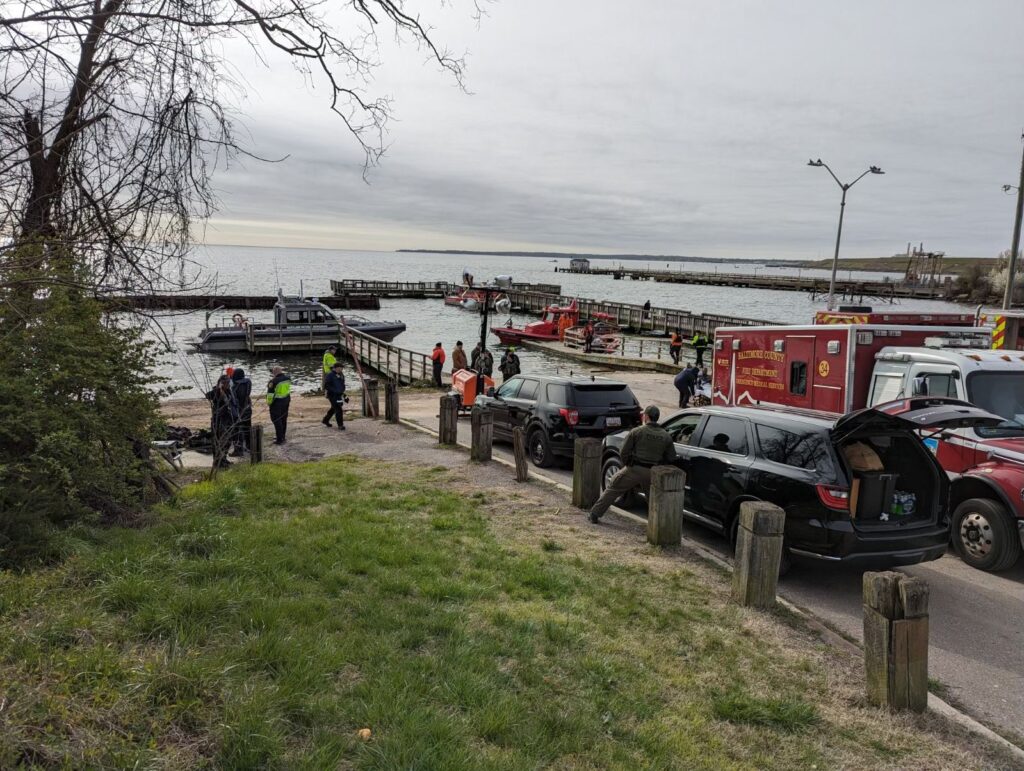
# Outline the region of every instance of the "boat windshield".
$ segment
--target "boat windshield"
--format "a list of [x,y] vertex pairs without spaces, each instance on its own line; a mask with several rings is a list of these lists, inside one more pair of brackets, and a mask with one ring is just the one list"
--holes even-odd
[[968,400],[976,406],[1003,417],[1005,421],[997,426],[989,427],[977,427],[973,430],[981,437],[989,438],[1024,435],[1024,371],[992,371],[988,372],[976,372],[969,375],[966,383]]

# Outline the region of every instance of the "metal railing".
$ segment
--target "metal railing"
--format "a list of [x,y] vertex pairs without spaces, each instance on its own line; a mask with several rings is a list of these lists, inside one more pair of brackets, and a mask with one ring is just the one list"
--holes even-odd
[[308,335],[283,334],[288,329],[294,330],[294,325],[272,324],[249,324],[246,328],[246,346],[251,353],[274,351],[314,350],[331,345],[338,345],[342,351],[383,376],[402,384],[410,384],[430,380],[432,376],[432,364],[429,355],[386,342],[358,330],[348,328],[349,338],[340,324],[329,332],[310,329]]

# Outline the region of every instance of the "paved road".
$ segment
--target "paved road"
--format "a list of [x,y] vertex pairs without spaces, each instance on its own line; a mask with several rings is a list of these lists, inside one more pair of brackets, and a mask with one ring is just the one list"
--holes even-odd
[[[1009,734],[1018,743],[1024,743],[1024,559],[1008,572],[993,575],[970,568],[952,553],[936,561],[901,570],[926,580],[930,587],[930,675],[949,687],[949,696],[975,717]],[[780,591],[787,599],[811,611],[855,639],[862,640],[861,571],[827,565],[797,565],[780,583]],[[692,523],[684,524],[684,538],[691,538],[730,558],[731,548],[721,536]],[[544,470],[544,474],[571,486],[573,477],[568,465]],[[512,459],[507,446],[495,445],[495,454]]]

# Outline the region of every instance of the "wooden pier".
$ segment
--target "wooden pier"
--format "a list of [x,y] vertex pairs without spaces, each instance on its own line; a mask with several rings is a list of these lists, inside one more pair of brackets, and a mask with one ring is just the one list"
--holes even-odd
[[[113,310],[129,309],[162,311],[171,310],[215,310],[221,308],[228,310],[271,310],[279,298],[275,295],[209,295],[186,294],[140,294],[134,295],[108,296],[101,299]],[[318,300],[333,309],[348,310],[376,310],[380,308],[379,296],[373,294],[352,292],[344,295],[319,297]]]
[[646,332],[667,336],[675,329],[679,329],[688,337],[699,331],[710,339],[718,327],[776,325],[778,321],[713,314],[694,314],[683,310],[653,307],[646,311],[642,305],[612,302],[561,295],[556,296],[534,292],[512,290],[507,293],[514,308],[527,312],[542,313],[551,304],[566,306],[575,299],[580,309],[581,318],[591,317],[596,313],[605,313],[610,315],[620,327],[635,332]]
[[[333,296],[341,297],[351,294],[371,294],[379,297],[417,299],[441,298],[466,289],[466,285],[445,281],[402,282],[350,279],[329,281]],[[556,295],[561,293],[561,286],[557,284],[535,283],[514,283],[511,288],[520,291],[529,291]]]
[[[787,276],[729,273],[658,270],[620,266],[615,267],[578,269],[555,267],[556,272],[611,276],[615,279],[648,280],[665,283],[724,286],[806,292],[822,296],[828,293],[829,280],[818,277]],[[841,278],[837,276],[835,290],[836,295],[851,300],[881,299],[890,302],[895,299],[949,299],[953,290],[951,282],[934,285],[919,285],[893,281]]]

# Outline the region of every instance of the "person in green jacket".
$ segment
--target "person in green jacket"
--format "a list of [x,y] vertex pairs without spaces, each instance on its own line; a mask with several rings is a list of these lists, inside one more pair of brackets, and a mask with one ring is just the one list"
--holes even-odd
[[696,354],[695,366],[699,368],[703,366],[703,355],[708,346],[708,339],[701,332],[695,332],[691,344]]
[[640,486],[646,493],[650,485],[651,469],[657,465],[672,464],[677,458],[672,437],[658,422],[660,411],[657,406],[650,405],[644,410],[643,424],[631,430],[624,441],[620,453],[623,466],[609,481],[605,491],[595,503],[589,513],[590,521],[596,525],[609,507],[623,495]]
[[272,379],[268,382],[267,395],[267,403],[269,407],[270,417],[275,429],[276,436],[274,444],[281,445],[285,443],[287,424],[287,418],[290,405],[290,399],[291,381],[280,366],[274,366],[272,370]]
[[322,382],[326,382],[327,375],[332,372],[336,361],[337,346],[333,345],[329,345],[326,349],[323,355],[322,364]]

